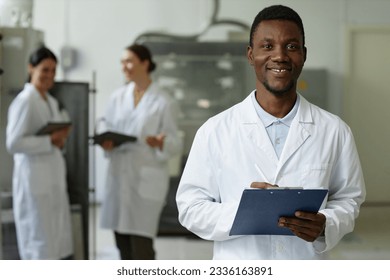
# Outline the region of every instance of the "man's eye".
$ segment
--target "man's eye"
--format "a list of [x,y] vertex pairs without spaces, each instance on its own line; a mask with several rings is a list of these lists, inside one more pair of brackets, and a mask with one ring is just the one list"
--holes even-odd
[[293,44],[289,44],[287,45],[287,49],[295,50],[300,48],[296,45],[294,44]]
[[272,49],[272,45],[270,44],[263,44],[263,48],[266,49]]

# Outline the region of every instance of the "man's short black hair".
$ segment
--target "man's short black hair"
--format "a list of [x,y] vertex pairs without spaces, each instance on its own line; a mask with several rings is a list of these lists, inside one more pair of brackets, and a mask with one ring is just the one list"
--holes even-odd
[[288,7],[281,5],[274,5],[265,8],[258,13],[253,22],[251,27],[249,45],[253,48],[253,35],[256,31],[261,21],[268,20],[286,20],[291,21],[297,24],[297,25],[301,31],[303,40],[303,46],[305,46],[305,38],[304,29],[301,17],[292,9]]

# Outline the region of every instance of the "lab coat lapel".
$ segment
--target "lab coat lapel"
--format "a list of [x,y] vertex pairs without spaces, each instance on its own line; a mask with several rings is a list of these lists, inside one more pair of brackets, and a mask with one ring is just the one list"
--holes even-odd
[[133,94],[134,84],[132,83],[127,86],[126,86],[124,91],[121,94],[120,98],[120,102],[117,103],[118,108],[117,106],[116,110],[120,110],[118,115],[126,115],[131,116],[134,112],[135,111],[134,104],[134,99]]
[[147,113],[147,109],[150,105],[151,101],[153,98],[153,91],[151,88],[147,89],[147,90],[144,95],[141,99],[136,107],[135,108],[133,92],[134,90],[134,83],[132,83],[127,87],[124,98],[124,102],[125,106],[122,106],[124,111],[123,114],[128,116],[129,119],[128,123],[134,123],[137,118],[142,117],[142,116],[146,111]]
[[244,123],[244,130],[247,135],[251,141],[255,144],[259,151],[272,161],[277,162],[278,160],[271,142],[263,124],[259,122],[253,123]]
[[[256,164],[262,172],[265,178],[262,179],[267,182],[271,182],[274,180],[275,176],[274,172],[276,168],[278,163],[278,159],[272,144],[267,133],[265,128],[258,116],[252,103],[251,96],[250,94],[241,104],[241,120],[240,120],[243,133],[249,139],[248,152],[255,155],[256,158],[254,164]],[[258,174],[261,176],[262,174]]]
[[135,109],[136,112],[147,112],[149,107],[150,107],[156,97],[156,92],[154,89],[154,84],[152,83],[146,91],[143,97],[142,97],[140,101]]
[[155,90],[153,90],[153,84],[151,84],[140,101],[136,107],[134,107],[133,88],[135,87],[130,87],[130,92],[128,92],[128,97],[130,97],[132,106],[131,107],[127,106],[125,110],[129,110],[129,112],[125,114],[129,117],[126,120],[125,126],[125,130],[130,134],[138,135],[142,129],[142,125],[144,124],[144,120],[149,111],[152,106],[153,101],[156,97]]
[[292,123],[282,152],[280,158],[278,166],[278,172],[289,159],[305,142],[311,135],[310,125],[313,123],[311,112],[310,105],[301,95],[300,97],[300,103],[297,114]]
[[40,94],[33,85],[29,84],[26,84],[26,87],[29,89],[30,93],[33,97],[31,100],[33,100],[32,102],[36,103],[36,106],[40,109],[36,111],[38,112],[37,113],[40,117],[42,121],[42,123],[46,123],[51,120],[53,119],[53,118],[51,110],[55,109],[48,93],[48,101],[46,101],[42,98]]

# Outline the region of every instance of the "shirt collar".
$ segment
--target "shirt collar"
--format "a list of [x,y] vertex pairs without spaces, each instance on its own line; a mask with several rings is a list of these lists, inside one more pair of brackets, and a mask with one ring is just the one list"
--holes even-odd
[[256,91],[252,96],[252,103],[253,103],[258,116],[266,128],[270,126],[274,123],[279,121],[286,125],[290,127],[293,120],[297,113],[299,105],[300,98],[297,94],[297,98],[293,108],[292,109],[286,116],[281,119],[274,116],[265,111],[258,103],[255,96],[256,96]]

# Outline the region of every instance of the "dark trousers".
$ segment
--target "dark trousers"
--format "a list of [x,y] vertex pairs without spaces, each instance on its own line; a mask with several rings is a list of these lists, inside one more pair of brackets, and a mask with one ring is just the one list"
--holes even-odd
[[155,252],[153,246],[153,239],[146,237],[139,236],[127,234],[123,234],[116,232],[114,232],[115,237],[116,245],[119,250],[121,259],[124,260],[155,260]]

